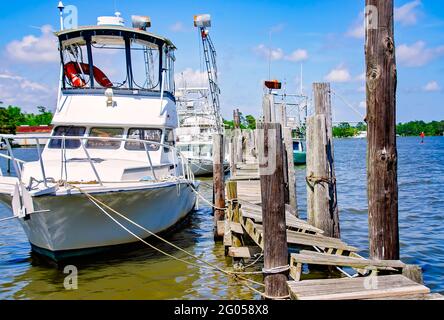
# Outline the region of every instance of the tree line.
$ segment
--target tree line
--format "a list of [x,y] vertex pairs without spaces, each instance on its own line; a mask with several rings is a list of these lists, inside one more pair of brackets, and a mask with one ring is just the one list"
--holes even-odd
[[[401,136],[419,136],[423,131],[426,136],[440,136],[444,135],[444,120],[440,121],[434,121],[427,123],[423,121],[413,121],[406,123],[399,123],[396,127],[397,134]],[[367,131],[367,125],[362,122],[359,123],[355,126],[351,126],[348,122],[343,122],[333,128],[333,133],[334,137],[340,138],[353,137],[359,134],[360,132]]]
[[41,106],[37,107],[38,111],[38,114],[23,112],[20,107],[14,106],[2,107],[3,103],[0,102],[0,133],[7,134],[15,134],[17,126],[26,125],[32,126],[49,125],[51,122],[53,117],[53,113],[47,110],[45,107]]
[[[15,134],[17,127],[22,125],[37,126],[50,124],[54,114],[42,106],[37,107],[38,114],[23,112],[20,107],[10,105],[5,108],[0,101],[0,133],[9,134]],[[413,121],[406,123],[399,123],[397,126],[397,133],[401,136],[418,136],[423,132],[428,136],[440,136],[444,134],[444,120],[440,121],[434,121],[427,123],[423,121]],[[344,122],[333,127],[333,133],[334,137],[341,138],[352,137],[357,136],[360,132],[367,131],[367,124],[360,122],[353,126],[350,123]],[[256,120],[254,116],[250,115],[244,116],[241,112],[240,115],[241,129],[256,129]],[[224,119],[224,125],[226,129],[234,129],[234,122],[229,120]]]

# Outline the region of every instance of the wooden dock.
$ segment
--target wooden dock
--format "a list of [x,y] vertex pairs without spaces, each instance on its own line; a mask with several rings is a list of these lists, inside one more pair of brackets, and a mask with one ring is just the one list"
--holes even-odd
[[[366,300],[440,300],[444,299],[443,295],[430,293],[430,289],[421,284],[421,275],[416,272],[411,272],[413,266],[409,266],[398,260],[368,260],[358,254],[359,249],[348,244],[339,239],[325,236],[323,231],[296,217],[294,210],[286,204],[286,223],[288,247],[294,250],[299,249],[299,253],[290,255],[290,276],[292,280],[287,282],[291,299],[304,300],[349,300],[353,299]],[[220,223],[220,228],[225,228],[225,242],[228,256],[239,259],[253,258],[255,254],[262,252],[264,248],[260,183],[258,169],[255,163],[237,165],[236,175],[229,179],[237,183],[237,200],[239,204],[239,222]],[[303,265],[310,267],[314,265],[333,268],[340,270],[347,268],[355,271],[355,276],[329,279],[303,280]],[[231,233],[243,238],[242,242],[251,244],[239,247],[232,246]]]
[[[287,125],[285,106],[274,102],[275,96],[269,81],[264,83],[269,90],[263,97],[263,117],[255,130],[241,130],[239,110],[235,110],[234,129],[227,140],[230,152],[230,178],[226,185],[226,205],[220,218],[215,219],[215,234],[224,241],[226,255],[232,257],[234,267],[242,269],[246,258],[256,260],[258,252],[264,256],[263,270],[265,291],[262,296],[272,299],[328,300],[355,299],[412,299],[425,300],[444,299],[440,294],[430,294],[430,289],[423,285],[421,267],[413,265],[408,265],[399,260],[399,247],[396,149],[394,130],[394,86],[378,87],[380,92],[367,92],[368,109],[373,112],[390,101],[391,112],[378,112],[369,121],[369,137],[383,135],[384,139],[368,139],[370,159],[368,163],[369,209],[369,245],[371,260],[358,255],[359,249],[342,241],[337,196],[332,126],[331,89],[328,83],[313,83],[314,114],[307,118],[305,130],[307,141],[307,183],[303,186],[307,191],[307,221],[299,219],[293,161],[293,133]],[[304,280],[304,270],[324,270],[327,279]],[[225,180],[218,177],[215,181],[216,194],[223,194]],[[390,8],[386,6],[382,17],[389,25],[393,15],[387,12]],[[380,73],[387,77],[394,68],[389,68]],[[221,147],[212,151],[220,155],[225,148]],[[373,51],[381,54],[386,48]],[[370,82],[376,83],[375,78],[368,78]],[[381,46],[383,40],[376,43]]]

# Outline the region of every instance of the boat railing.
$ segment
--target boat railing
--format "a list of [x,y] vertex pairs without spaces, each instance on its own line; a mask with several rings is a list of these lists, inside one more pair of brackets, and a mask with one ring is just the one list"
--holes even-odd
[[28,136],[24,137],[12,135],[0,135],[0,141],[5,141],[7,151],[8,155],[0,153],[0,158],[8,159],[12,162],[18,178],[21,182],[22,174],[22,167],[27,161],[16,158],[10,141],[26,139],[31,140],[35,140],[43,182],[47,188],[48,179],[46,175],[45,165],[42,157],[42,153],[40,145],[40,140],[61,140],[61,145],[60,149],[61,155],[61,170],[64,170],[66,178],[67,174],[66,141],[79,141],[83,151],[99,184],[103,187],[103,181],[100,176],[93,159],[90,154],[86,145],[87,141],[127,142],[143,144],[147,157],[147,162],[154,179],[158,180],[152,160],[151,153],[156,151],[149,149],[148,145],[155,146],[167,149],[173,156],[173,163],[175,170],[176,176],[179,176],[178,170],[180,161],[182,178],[189,180],[194,181],[194,176],[187,158],[174,146],[153,141],[129,138],[105,137],[77,136]]

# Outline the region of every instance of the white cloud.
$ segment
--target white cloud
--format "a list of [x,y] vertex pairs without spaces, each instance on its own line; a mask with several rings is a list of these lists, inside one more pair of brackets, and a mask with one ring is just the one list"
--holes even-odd
[[282,49],[280,48],[273,49],[268,47],[263,44],[261,44],[254,48],[254,51],[257,55],[267,59],[272,58],[270,59],[274,61],[277,60],[282,60],[284,57],[284,53]]
[[350,37],[358,39],[362,39],[365,38],[365,27],[364,23],[362,23],[357,25],[356,25],[349,29],[349,30],[346,35]]
[[326,75],[324,79],[329,82],[338,82],[342,83],[351,81],[352,77],[348,69],[342,65],[332,70]]
[[208,77],[207,72],[201,72],[198,70],[194,70],[191,68],[186,68],[186,69],[179,73],[175,73],[175,80],[177,88],[188,87],[188,88],[193,87],[208,87]]
[[308,54],[307,50],[302,49],[298,49],[294,51],[289,55],[285,56],[285,59],[289,61],[296,62],[304,61],[308,59]]
[[411,45],[403,44],[397,47],[397,58],[400,63],[408,67],[420,67],[425,65],[442,55],[444,55],[444,46],[433,48],[427,48],[425,41],[419,41]]
[[403,25],[406,26],[413,25],[417,24],[418,14],[416,10],[418,7],[422,5],[422,4],[421,0],[415,0],[410,2],[409,2],[404,5],[400,7],[395,8],[395,13],[394,11],[395,17],[395,21],[399,22]]
[[33,35],[28,35],[19,40],[11,41],[6,47],[6,51],[9,58],[16,61],[28,63],[42,63],[55,62],[59,61],[59,55],[57,47],[57,40],[53,33],[51,25],[45,25],[41,27],[41,35],[37,37]]
[[187,29],[182,22],[179,21],[170,26],[170,30],[174,32],[183,32],[187,31]]
[[253,50],[257,55],[263,58],[267,59],[271,58],[272,62],[273,61],[285,60],[293,62],[298,62],[307,60],[309,56],[307,50],[302,49],[298,49],[294,50],[291,54],[287,55],[285,53],[281,48],[270,48],[264,45],[265,44],[261,44],[256,47]]
[[24,89],[28,89],[34,91],[40,91],[47,92],[50,90],[45,85],[35,82],[29,80],[19,76],[11,74],[5,73],[4,74],[0,74],[0,80],[3,80],[15,82],[15,84],[18,84],[20,88]]
[[271,33],[278,33],[283,31],[285,27],[286,26],[282,23],[276,25],[271,27],[269,31]]
[[430,81],[430,82],[426,84],[423,88],[424,91],[429,92],[437,92],[441,90],[441,88],[437,81]]
[[22,107],[24,110],[33,111],[37,105],[44,105],[51,109],[55,107],[56,97],[56,86],[52,87],[30,80],[20,76],[9,73],[0,73],[0,100],[6,105],[14,105]]

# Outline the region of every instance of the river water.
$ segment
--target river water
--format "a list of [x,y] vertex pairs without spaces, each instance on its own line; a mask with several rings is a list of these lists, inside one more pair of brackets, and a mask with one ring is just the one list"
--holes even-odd
[[[144,246],[131,247],[108,254],[72,262],[78,269],[78,290],[68,290],[64,288],[64,265],[56,265],[31,253],[26,237],[17,221],[0,222],[0,299],[259,299],[258,295],[234,280],[218,272],[186,265],[170,258],[165,257]],[[444,292],[444,137],[427,138],[425,145],[420,144],[418,138],[398,138],[399,168],[399,217],[402,260],[407,263],[418,264],[423,268],[425,284],[435,292]],[[366,141],[359,139],[334,140],[338,197],[342,238],[348,243],[361,249],[361,255],[368,256],[368,237],[366,179]],[[223,245],[214,243],[212,236],[212,218],[210,209],[201,201],[200,209],[196,211],[166,238],[179,246],[223,268],[228,268],[231,262],[225,259]],[[306,217],[305,167],[297,167],[297,189],[300,215]],[[32,160],[37,156],[34,149],[21,149],[16,151],[17,158]],[[211,201],[211,179],[204,179],[205,183],[200,187],[207,199]],[[155,244],[178,258],[184,258],[183,254],[160,243]],[[0,203],[0,218],[7,217],[12,213]],[[5,173],[6,163],[1,160],[1,168]]]

